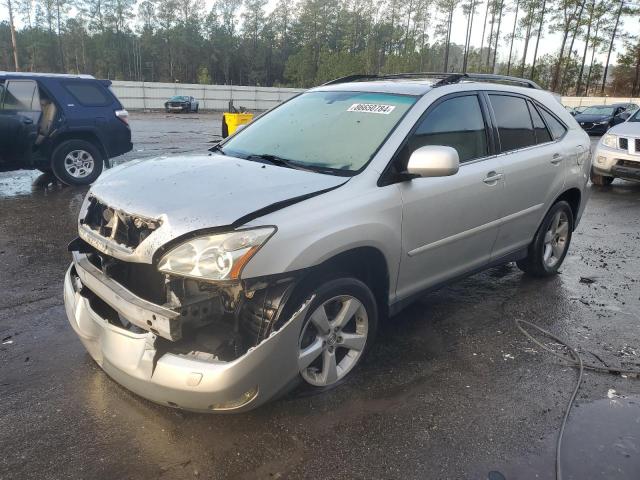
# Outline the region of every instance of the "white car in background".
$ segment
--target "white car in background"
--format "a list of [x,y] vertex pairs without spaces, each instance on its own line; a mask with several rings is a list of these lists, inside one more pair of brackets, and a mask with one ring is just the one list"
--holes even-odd
[[593,160],[591,175],[592,182],[596,185],[610,185],[616,177],[627,180],[640,181],[640,110],[637,110],[628,120],[613,127],[602,137],[597,147]]

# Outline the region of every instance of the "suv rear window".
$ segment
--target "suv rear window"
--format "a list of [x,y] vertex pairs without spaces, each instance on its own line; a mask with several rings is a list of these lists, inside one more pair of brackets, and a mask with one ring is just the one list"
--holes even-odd
[[79,103],[85,106],[105,106],[111,104],[111,99],[106,94],[103,88],[96,84],[91,82],[69,82],[64,84],[65,87]]
[[502,151],[509,151],[535,145],[536,141],[531,119],[525,99],[513,96],[489,94],[489,96],[496,118]]

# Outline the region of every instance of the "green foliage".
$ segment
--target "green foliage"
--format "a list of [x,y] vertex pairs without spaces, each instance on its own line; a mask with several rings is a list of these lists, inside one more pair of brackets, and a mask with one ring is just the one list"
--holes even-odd
[[[510,69],[512,75],[532,75],[531,59],[535,55],[534,80],[546,87],[555,84],[564,93],[575,91],[581,71],[581,88],[594,93],[602,79],[604,67],[597,62],[598,56],[609,49],[617,10],[604,0],[280,0],[275,5],[267,0],[215,0],[208,11],[203,0],[12,0],[21,23],[17,33],[18,53],[24,70],[55,72],[88,73],[104,78],[169,82],[299,86],[308,87],[354,73],[397,73],[411,71],[461,71],[466,60],[467,71],[506,73],[511,36],[516,37]],[[640,90],[637,65],[640,61],[636,36],[628,39],[626,51],[620,55],[620,64],[606,75],[617,94]],[[0,22],[0,70],[13,70],[9,25]],[[452,30],[473,27],[473,39],[483,30],[482,45],[457,45],[450,41]],[[537,48],[539,30],[542,37],[553,31],[559,39],[557,53],[540,56]],[[513,11],[518,5],[519,17],[517,23],[501,22],[502,12]],[[624,7],[621,22],[637,14],[637,9]],[[586,49],[587,25],[591,25]]]

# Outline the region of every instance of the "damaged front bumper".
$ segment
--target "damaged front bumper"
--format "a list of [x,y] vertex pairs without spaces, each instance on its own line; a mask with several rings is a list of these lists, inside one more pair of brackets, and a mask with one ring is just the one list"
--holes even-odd
[[83,261],[86,255],[75,253],[73,263],[66,273],[64,287],[65,309],[71,325],[92,357],[109,376],[126,388],[147,399],[160,404],[196,411],[244,411],[257,407],[282,391],[298,374],[298,339],[310,299],[278,329],[267,338],[232,361],[198,358],[158,347],[158,336],[152,332],[130,331],[113,324],[92,308],[87,290],[125,316],[138,319],[154,318],[170,320],[172,311],[146,301]]

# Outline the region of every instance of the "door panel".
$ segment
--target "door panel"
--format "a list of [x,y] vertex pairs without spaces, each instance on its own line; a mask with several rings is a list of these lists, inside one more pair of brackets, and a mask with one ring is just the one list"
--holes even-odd
[[462,165],[458,173],[449,177],[415,179],[400,185],[403,202],[403,242],[401,266],[398,284],[398,299],[419,291],[483,266],[489,262],[491,251],[498,232],[498,220],[501,215],[504,191],[504,179],[501,175],[502,163],[499,158],[495,157]]

